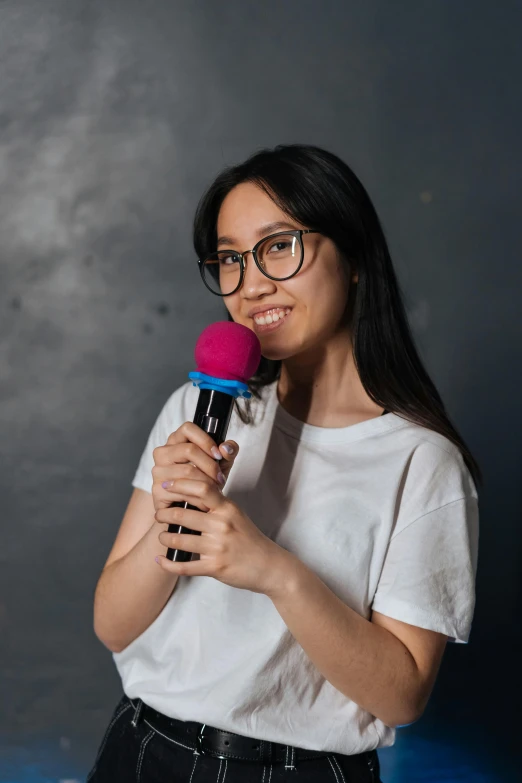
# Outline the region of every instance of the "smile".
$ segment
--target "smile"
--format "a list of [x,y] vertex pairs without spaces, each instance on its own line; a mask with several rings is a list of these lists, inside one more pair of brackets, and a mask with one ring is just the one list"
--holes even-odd
[[271,331],[277,328],[285,321],[286,321],[291,311],[291,308],[275,308],[264,312],[254,316],[253,319],[256,327],[256,331],[264,332],[267,331]]

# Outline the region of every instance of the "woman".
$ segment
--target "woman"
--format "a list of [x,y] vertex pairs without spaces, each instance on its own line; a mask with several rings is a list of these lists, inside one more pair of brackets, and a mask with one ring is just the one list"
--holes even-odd
[[[397,727],[417,721],[427,705],[447,641],[467,643],[474,610],[478,536],[477,464],[449,420],[440,397],[416,353],[383,231],[368,195],[349,167],[334,155],[315,146],[289,145],[259,152],[220,174],[201,200],[195,217],[194,240],[204,284],[224,301],[230,319],[257,332],[264,357],[251,384],[253,398],[236,402],[226,442],[217,448],[209,436],[191,423],[198,392],[188,381],[169,397],[153,428],[134,479],[134,490],[96,591],[94,615],[96,635],[113,652],[125,694],[115,710],[88,780],[93,781],[172,781],[232,783],[290,781],[298,771],[300,781],[380,781],[377,748],[393,745]],[[167,547],[194,552],[190,562],[172,562],[165,557]],[[168,534],[169,522],[201,532],[201,536]],[[198,511],[169,508],[175,500],[188,500]]]

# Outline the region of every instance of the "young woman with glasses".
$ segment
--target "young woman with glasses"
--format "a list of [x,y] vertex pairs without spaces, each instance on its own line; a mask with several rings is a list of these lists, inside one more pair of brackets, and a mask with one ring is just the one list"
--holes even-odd
[[[191,423],[199,391],[188,381],[171,395],[156,420],[133,481],[134,491],[96,589],[94,617],[97,636],[112,651],[125,691],[109,723],[88,779],[93,782],[274,783],[278,781],[376,783],[380,780],[378,749],[393,745],[397,728],[420,719],[430,696],[447,642],[467,643],[474,611],[478,537],[478,466],[452,423],[415,347],[382,227],[367,192],[349,167],[335,155],[315,146],[289,145],[262,150],[220,174],[201,199],[195,216],[194,242],[204,285],[224,302],[229,319],[256,331],[263,357],[251,384],[252,399],[236,401],[227,441],[217,449],[210,437]],[[167,547],[193,552],[191,562],[173,562],[164,557]],[[168,523],[180,523],[202,535],[168,534]],[[169,507],[176,500],[188,500],[198,511]]]

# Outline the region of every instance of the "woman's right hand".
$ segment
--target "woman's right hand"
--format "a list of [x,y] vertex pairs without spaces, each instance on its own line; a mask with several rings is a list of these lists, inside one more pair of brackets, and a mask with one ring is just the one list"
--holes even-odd
[[[220,488],[224,485],[239,450],[238,443],[230,440],[224,441],[218,448],[212,438],[193,422],[185,422],[174,432],[169,437],[165,445],[154,449],[153,455],[155,464],[152,470],[153,481],[152,494],[155,510],[170,507],[173,502],[186,500],[181,496],[176,494],[169,488],[169,484],[176,479],[189,478],[216,482]],[[231,454],[226,450],[231,448]]]

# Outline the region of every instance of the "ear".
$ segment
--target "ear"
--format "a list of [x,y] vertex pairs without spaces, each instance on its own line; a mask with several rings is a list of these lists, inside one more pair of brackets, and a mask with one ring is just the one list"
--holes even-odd
[[355,284],[358,283],[358,272],[355,260],[351,259],[349,259],[350,276],[350,280],[351,284]]

